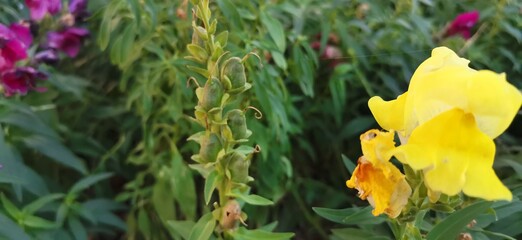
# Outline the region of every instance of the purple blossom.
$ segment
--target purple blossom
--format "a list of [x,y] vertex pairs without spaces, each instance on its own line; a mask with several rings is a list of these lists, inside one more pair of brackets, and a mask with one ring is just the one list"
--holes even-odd
[[81,45],[82,39],[89,35],[89,30],[82,28],[73,27],[57,32],[52,32],[48,33],[47,38],[47,47],[60,50],[64,52],[70,57],[75,57],[79,52]]
[[458,34],[461,34],[465,39],[469,39],[471,36],[471,31],[472,27],[476,24],[479,19],[480,15],[478,11],[473,11],[469,12],[466,12],[458,15],[451,23],[447,29],[445,36],[450,36]]
[[59,58],[57,51],[53,49],[48,49],[37,53],[34,58],[37,64],[38,63],[42,63],[53,64],[57,62],[58,62]]
[[4,71],[4,70],[12,68],[17,61],[27,58],[27,45],[23,42],[29,39],[21,40],[27,37],[26,35],[20,39],[15,32],[0,23],[0,71]]
[[69,12],[75,16],[81,18],[86,17],[89,15],[87,11],[87,0],[71,0],[69,4]]
[[25,0],[26,4],[30,11],[31,19],[37,21],[43,19],[46,14],[47,13],[51,13],[49,14],[54,15],[58,13],[61,9],[61,0]]
[[41,92],[47,90],[44,88],[40,88],[36,87],[36,79],[45,79],[48,77],[41,72],[31,67],[20,67],[18,68],[14,68],[3,72],[1,77],[1,81],[4,91],[5,96],[11,96],[17,93],[23,95],[25,95],[29,90],[33,90]]

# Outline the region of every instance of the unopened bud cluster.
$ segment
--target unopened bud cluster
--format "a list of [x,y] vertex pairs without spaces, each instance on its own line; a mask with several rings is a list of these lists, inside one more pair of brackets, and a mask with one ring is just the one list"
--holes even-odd
[[[238,109],[234,107],[239,95],[252,87],[247,81],[244,62],[247,58],[228,57],[224,49],[227,43],[228,32],[224,31],[216,35],[217,20],[210,21],[211,14],[208,4],[208,0],[191,1],[194,5],[194,13],[192,43],[187,46],[190,56],[186,58],[195,62],[195,64],[187,67],[194,72],[205,77],[207,82],[200,85],[195,77],[190,79],[198,86],[195,92],[199,103],[195,108],[195,120],[206,129],[193,135],[189,139],[197,142],[200,146],[199,152],[191,157],[198,163],[191,166],[198,169],[208,181],[216,181],[207,185],[215,186],[219,193],[219,204],[215,204],[217,213],[216,219],[220,222],[220,226],[224,231],[237,228],[238,222],[246,218],[240,207],[231,195],[232,192],[246,192],[250,188],[245,184],[254,179],[249,176],[250,159],[257,149],[244,147],[239,150],[240,144],[247,141],[252,132],[247,128],[245,110],[253,107]],[[226,210],[234,206],[234,211]],[[210,175],[214,176],[215,180],[210,179]],[[247,152],[243,149],[252,149]]]

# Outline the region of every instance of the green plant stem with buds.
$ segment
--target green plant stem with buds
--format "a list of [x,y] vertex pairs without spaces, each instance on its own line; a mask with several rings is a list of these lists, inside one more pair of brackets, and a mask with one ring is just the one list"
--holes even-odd
[[227,43],[228,32],[224,31],[216,35],[217,19],[212,19],[208,0],[191,1],[194,6],[193,11],[193,31],[192,43],[186,46],[191,56],[185,57],[196,64],[187,67],[196,74],[203,76],[206,80],[204,85],[200,85],[196,77],[190,77],[188,85],[191,81],[198,86],[196,92],[198,103],[195,109],[195,121],[206,129],[193,135],[189,139],[201,144],[199,152],[191,157],[197,163],[190,166],[199,171],[206,180],[204,193],[205,203],[209,204],[213,191],[217,190],[219,197],[219,202],[212,204],[215,208],[212,212],[211,224],[219,223],[215,230],[219,238],[235,238],[233,234],[238,234],[239,221],[243,223],[247,216],[241,210],[240,201],[256,205],[270,205],[271,201],[256,195],[249,195],[250,187],[246,184],[254,179],[248,175],[251,158],[260,150],[258,146],[254,147],[243,145],[252,133],[247,127],[245,114],[248,109],[256,109],[256,117],[260,118],[261,114],[256,108],[249,106],[241,106],[246,102],[242,94],[252,86],[247,82],[244,63],[248,56],[256,54],[251,53],[242,58],[229,56],[224,50]]

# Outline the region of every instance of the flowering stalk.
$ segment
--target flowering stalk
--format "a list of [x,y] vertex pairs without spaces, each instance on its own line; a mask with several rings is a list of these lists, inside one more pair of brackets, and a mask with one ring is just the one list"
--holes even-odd
[[259,152],[259,146],[254,148],[241,144],[248,141],[251,131],[247,128],[245,113],[249,108],[257,111],[256,117],[260,119],[261,115],[255,108],[248,106],[241,106],[238,100],[242,93],[251,88],[251,85],[247,82],[244,63],[247,58],[228,57],[224,49],[227,43],[228,32],[224,31],[216,35],[217,19],[212,19],[208,0],[192,1],[194,5],[193,12],[194,16],[192,43],[187,46],[190,56],[186,58],[198,64],[186,66],[192,71],[206,78],[206,82],[201,86],[195,77],[188,79],[198,86],[195,92],[199,101],[195,109],[195,120],[206,129],[188,138],[200,144],[200,152],[191,157],[197,163],[190,166],[199,171],[206,180],[204,196],[207,205],[210,201],[213,191],[217,190],[219,197],[219,202],[214,203],[215,209],[212,213],[213,218],[210,222],[218,223],[217,233],[226,238],[232,237],[240,222],[244,223],[247,217],[245,213],[241,211],[240,201],[258,205],[270,205],[271,201],[256,195],[249,195],[249,188],[247,183],[253,180],[248,174],[251,159],[254,153]]

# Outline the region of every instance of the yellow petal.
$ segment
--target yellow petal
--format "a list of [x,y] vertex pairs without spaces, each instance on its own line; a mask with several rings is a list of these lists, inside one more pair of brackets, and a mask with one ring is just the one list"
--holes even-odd
[[492,138],[495,138],[507,129],[520,108],[522,104],[522,95],[519,90],[507,82],[505,74],[498,74],[494,72],[486,70],[482,70],[475,73],[469,82],[466,94],[468,99],[468,111],[474,115],[480,130]]
[[[402,162],[417,170],[424,170],[425,182],[428,188],[433,191],[441,192],[448,195],[455,195],[462,190],[471,196],[484,198],[489,200],[506,199],[505,188],[500,188],[502,184],[494,174],[492,166],[495,150],[495,146],[492,140],[479,130],[473,116],[459,109],[453,109],[442,113],[416,128],[412,133],[407,144],[398,147],[392,153]],[[479,181],[482,173],[486,177]],[[478,188],[482,188],[480,193],[476,192]]]
[[391,157],[391,150],[395,148],[394,135],[394,131],[388,132],[381,131],[374,129],[372,129],[360,135],[361,146],[364,157],[373,164],[376,165],[380,163],[388,162]]
[[450,49],[446,47],[438,47],[434,49],[433,48],[431,57],[427,59],[422,63],[418,67],[411,78],[408,90],[410,96],[405,103],[404,112],[405,117],[404,120],[404,135],[409,136],[415,127],[419,126],[418,114],[414,108],[415,97],[418,95],[417,90],[419,84],[424,83],[426,75],[443,68],[452,67],[456,67],[468,72],[473,72],[474,70],[468,67],[469,60],[460,57]]
[[522,94],[513,86],[506,81],[504,74],[498,74],[488,70],[474,71],[469,71],[465,68],[452,66],[443,68],[425,75],[423,79],[417,84],[416,88],[411,90],[416,93],[410,98],[413,102],[413,111],[419,125],[443,112],[453,108],[459,108],[474,115],[480,130],[492,138],[494,138],[501,134],[510,124],[516,114],[522,103]]
[[505,186],[503,184],[492,169],[493,162],[493,158],[478,158],[471,161],[469,165],[468,169],[466,173],[466,182],[464,186],[463,191],[466,195],[474,197],[481,198],[487,200],[505,200],[512,201],[512,194],[509,189]]
[[397,97],[397,99],[389,101],[384,101],[381,97],[377,96],[373,97],[368,101],[368,105],[373,115],[378,123],[383,129],[390,130],[402,131],[404,128],[404,105],[408,94],[407,92]]
[[364,200],[367,199],[374,208],[372,212],[373,215],[377,216],[384,213],[393,218],[398,216],[406,204],[408,199],[411,194],[411,189],[398,169],[394,165],[389,162],[383,164],[375,165],[365,159],[365,157],[361,157],[358,162],[358,164],[350,180],[346,181],[349,188],[354,188],[358,189],[360,198]]
[[473,70],[467,66],[470,61],[464,58],[460,58],[455,52],[450,49],[446,47],[437,47],[432,50],[431,57],[427,59],[422,63],[419,66],[414,73],[410,82],[410,88],[417,83],[421,79],[423,75],[440,69],[444,67],[454,66],[455,67],[463,67]]

